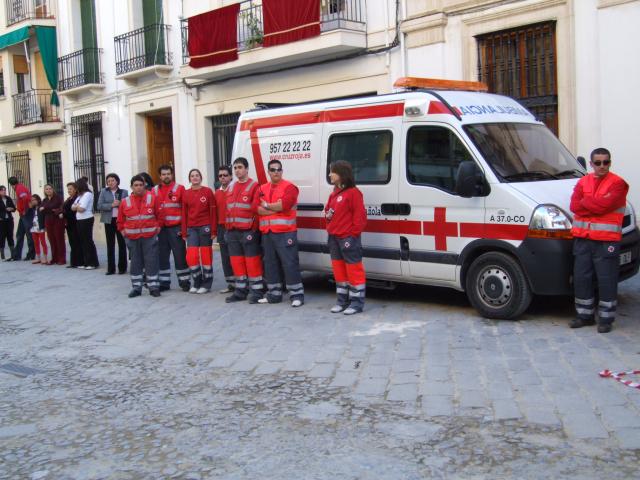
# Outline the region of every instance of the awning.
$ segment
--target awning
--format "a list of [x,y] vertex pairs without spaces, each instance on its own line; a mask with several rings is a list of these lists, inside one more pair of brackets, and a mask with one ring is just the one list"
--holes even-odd
[[20,43],[26,41],[29,37],[29,32],[30,26],[26,26],[6,34],[0,36],[0,50],[4,49],[12,45]]

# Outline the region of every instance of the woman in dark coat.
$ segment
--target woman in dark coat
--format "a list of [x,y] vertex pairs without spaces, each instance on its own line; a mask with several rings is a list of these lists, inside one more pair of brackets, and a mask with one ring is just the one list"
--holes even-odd
[[64,238],[64,221],[61,217],[63,205],[63,199],[58,195],[50,184],[45,184],[44,189],[45,197],[40,208],[44,214],[45,226],[52,252],[50,264],[64,265],[66,262],[66,250]]
[[76,268],[84,264],[84,257],[82,247],[77,229],[77,222],[75,213],[71,208],[77,198],[77,185],[71,182],[66,185],[67,187],[68,196],[63,205],[62,214],[61,214],[65,222],[66,230],[70,248],[70,263],[66,268]]

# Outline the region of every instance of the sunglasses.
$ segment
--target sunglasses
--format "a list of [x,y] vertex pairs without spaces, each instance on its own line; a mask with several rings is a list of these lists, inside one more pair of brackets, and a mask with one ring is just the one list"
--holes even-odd
[[597,160],[599,161],[594,161],[592,162],[594,166],[599,167],[602,165],[607,166],[608,166],[611,164],[611,160],[605,160],[601,161]]
[[269,171],[273,173],[282,172],[283,169],[281,168],[269,168]]
[[222,174],[218,174],[219,179],[221,177],[227,177],[231,175],[224,173]]

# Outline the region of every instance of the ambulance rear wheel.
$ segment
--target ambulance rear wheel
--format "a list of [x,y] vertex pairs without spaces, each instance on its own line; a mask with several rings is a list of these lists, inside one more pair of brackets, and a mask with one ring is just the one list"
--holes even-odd
[[491,252],[480,255],[472,264],[467,272],[465,284],[467,295],[471,303],[484,317],[494,319],[515,319],[525,311],[531,303],[532,295],[527,281],[522,269],[515,259],[505,253]]

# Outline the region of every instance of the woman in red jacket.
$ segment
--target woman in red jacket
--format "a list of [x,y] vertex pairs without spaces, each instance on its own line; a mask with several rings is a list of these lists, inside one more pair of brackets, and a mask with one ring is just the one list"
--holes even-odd
[[213,279],[212,258],[212,240],[216,237],[217,225],[215,194],[210,188],[202,185],[202,175],[198,169],[191,169],[188,176],[192,187],[184,191],[182,206],[183,211],[181,232],[182,238],[186,239],[187,245],[186,260],[193,279],[193,286],[188,292],[201,294],[209,292],[211,288]]
[[332,313],[343,313],[347,315],[352,315],[363,311],[365,295],[365,273],[362,262],[362,249],[360,237],[365,227],[367,218],[361,191],[356,187],[351,166],[347,161],[336,161],[330,165],[330,172],[329,177],[334,189],[330,196],[324,209],[328,235],[328,241],[337,293],[337,304],[330,309]]
[[52,185],[46,184],[44,188],[45,197],[39,210],[44,213],[45,222],[45,226],[52,252],[52,257],[49,264],[65,265],[66,261],[66,249],[64,235],[65,222],[62,217],[63,201],[62,197],[55,192]]

